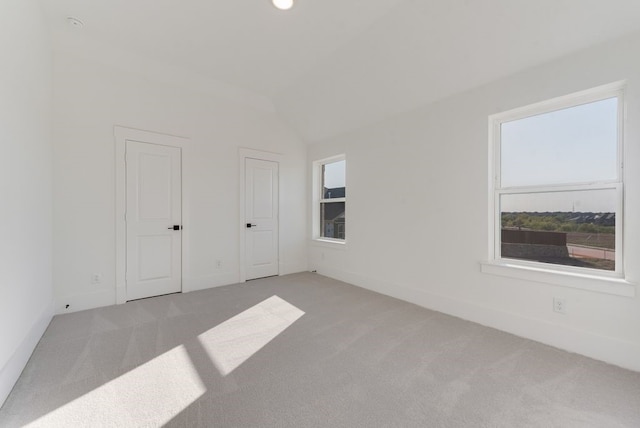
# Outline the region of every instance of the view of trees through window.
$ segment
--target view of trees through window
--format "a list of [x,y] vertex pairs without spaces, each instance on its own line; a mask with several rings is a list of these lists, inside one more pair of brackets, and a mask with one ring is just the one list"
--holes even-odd
[[530,260],[541,262],[608,270],[615,270],[615,212],[502,212],[501,218],[502,234],[501,232],[502,257]]

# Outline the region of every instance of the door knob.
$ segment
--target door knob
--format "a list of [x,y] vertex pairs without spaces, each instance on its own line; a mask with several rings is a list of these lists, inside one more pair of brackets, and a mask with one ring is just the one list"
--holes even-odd
[[181,225],[174,225],[169,227],[166,229],[173,230],[180,230],[182,228]]
[[257,227],[257,225],[256,224],[246,223],[246,228]]

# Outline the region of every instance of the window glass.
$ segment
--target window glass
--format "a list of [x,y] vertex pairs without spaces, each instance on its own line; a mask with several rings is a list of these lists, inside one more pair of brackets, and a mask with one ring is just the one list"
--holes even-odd
[[327,163],[322,166],[322,193],[323,191],[322,199],[345,198],[346,196],[345,175],[346,163],[345,159],[335,162]]
[[615,253],[617,193],[615,189],[600,189],[562,192],[549,192],[518,194],[503,194],[500,199],[501,247],[501,257],[580,267],[615,271]]
[[318,201],[314,211],[313,228],[313,236],[316,238],[325,238],[335,240],[346,241],[346,161],[343,155],[324,160],[314,161],[314,168],[318,168],[314,171],[314,197]]
[[501,187],[553,185],[615,180],[617,176],[617,116],[618,98],[610,98],[598,101],[501,123],[500,157],[501,161]]
[[345,202],[328,202],[320,204],[320,223],[321,236],[328,238],[341,239],[345,239]]

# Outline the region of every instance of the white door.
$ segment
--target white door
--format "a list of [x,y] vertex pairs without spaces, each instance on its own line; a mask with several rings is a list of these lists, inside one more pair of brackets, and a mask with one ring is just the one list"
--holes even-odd
[[181,234],[181,148],[131,141],[126,141],[126,288],[127,300],[131,300],[181,291]]
[[247,280],[278,275],[278,163],[276,162],[246,158],[245,163],[245,258],[246,262],[245,271]]

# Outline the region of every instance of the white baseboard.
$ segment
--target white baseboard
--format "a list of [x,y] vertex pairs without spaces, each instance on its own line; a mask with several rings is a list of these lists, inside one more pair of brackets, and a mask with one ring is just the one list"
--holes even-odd
[[116,301],[115,298],[116,289],[104,289],[92,292],[76,294],[58,297],[56,299],[56,314],[70,313],[90,309],[107,306],[114,305]]
[[183,292],[188,292],[201,290],[223,286],[238,283],[239,281],[239,275],[236,273],[223,273],[218,275],[212,275],[196,278],[188,278],[183,279]]
[[318,268],[317,272],[323,275],[434,310],[542,343],[635,371],[640,372],[640,345],[635,343],[557,324],[544,320],[529,318],[518,314],[501,311],[472,303],[428,292],[403,284],[398,284],[367,277],[354,273],[330,268]]
[[40,339],[44,333],[54,315],[54,311],[55,305],[53,299],[50,304],[38,318],[8,361],[0,370],[0,407],[3,405],[27,363]]
[[305,261],[304,263],[297,263],[293,264],[285,263],[279,263],[279,271],[281,276],[295,273],[304,272],[308,271],[308,265]]
[[[57,297],[56,314],[70,313],[90,309],[112,305],[116,304],[117,298],[126,301],[126,288],[124,286],[111,289],[100,290],[88,293],[83,293]],[[237,273],[222,273],[218,275],[212,275],[195,278],[183,278],[182,287],[182,292],[187,292],[200,290],[238,283],[239,278]]]

